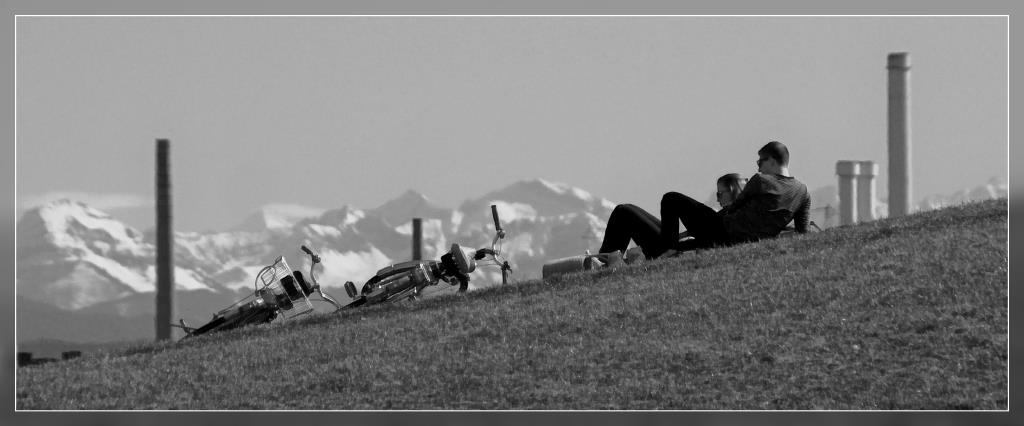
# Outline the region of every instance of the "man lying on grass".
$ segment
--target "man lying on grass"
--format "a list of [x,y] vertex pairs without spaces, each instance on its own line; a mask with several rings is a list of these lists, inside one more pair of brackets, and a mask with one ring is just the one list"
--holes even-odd
[[[619,205],[613,211],[609,219],[600,253],[624,252],[632,238],[650,259],[671,253],[758,240],[777,236],[793,220],[797,233],[805,233],[809,222],[810,198],[806,186],[790,175],[788,170],[789,156],[788,148],[780,142],[771,141],[758,151],[758,173],[751,177],[738,195],[718,212],[688,196],[675,192],[665,193],[661,201],[661,222],[648,213],[632,205]],[[679,224],[681,220],[692,239],[679,242]],[[721,204],[722,186],[719,181],[719,196]]]

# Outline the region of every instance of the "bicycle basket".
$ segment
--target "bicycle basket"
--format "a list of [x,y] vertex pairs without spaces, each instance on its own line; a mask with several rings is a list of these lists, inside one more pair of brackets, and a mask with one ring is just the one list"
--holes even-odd
[[259,292],[266,302],[276,304],[281,311],[284,318],[291,318],[311,312],[313,308],[311,301],[306,296],[293,276],[292,271],[283,256],[277,259],[273,264],[263,269],[257,276],[257,282],[262,286]]

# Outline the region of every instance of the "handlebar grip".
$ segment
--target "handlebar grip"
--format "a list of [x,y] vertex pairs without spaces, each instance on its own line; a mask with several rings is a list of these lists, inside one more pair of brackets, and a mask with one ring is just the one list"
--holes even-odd
[[480,260],[484,259],[487,255],[495,255],[495,251],[487,248],[482,248],[478,250],[477,250],[473,257],[475,261],[476,260]]
[[497,209],[497,206],[492,204],[491,207],[490,205],[496,232],[501,232],[502,230]]
[[315,253],[309,249],[309,248],[304,245],[301,245],[300,247],[302,251],[309,255],[311,258],[313,264],[320,263],[321,261],[320,256]]

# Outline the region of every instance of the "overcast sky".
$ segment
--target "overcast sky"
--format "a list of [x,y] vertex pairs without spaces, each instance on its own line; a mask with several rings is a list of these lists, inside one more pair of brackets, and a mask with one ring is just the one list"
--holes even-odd
[[539,177],[576,186],[608,199],[654,209],[663,191],[676,190],[706,200],[717,176],[728,172],[755,173],[756,149],[773,139],[790,146],[793,174],[812,189],[835,183],[835,160],[868,159],[880,162],[879,191],[886,194],[886,55],[903,50],[911,54],[913,197],[949,193],[1007,175],[1007,20],[1003,17],[102,17],[18,17],[17,22],[17,195],[19,208],[57,196],[79,197],[142,229],[153,224],[155,138],[171,139],[175,227],[179,230],[227,229],[262,204],[291,203],[317,207],[374,207],[411,188],[448,207],[519,180]]

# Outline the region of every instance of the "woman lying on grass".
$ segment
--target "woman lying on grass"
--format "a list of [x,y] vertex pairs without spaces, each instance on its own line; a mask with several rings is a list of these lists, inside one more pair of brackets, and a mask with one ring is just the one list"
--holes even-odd
[[[630,240],[635,241],[649,259],[656,257],[666,251],[662,242],[662,221],[650,213],[633,204],[621,204],[616,206],[610,216],[601,248],[599,253],[611,253],[617,250],[625,252]],[[747,181],[737,173],[729,173],[718,178],[716,196],[718,202],[723,209],[731,204],[741,192]],[[683,240],[692,241],[690,231],[678,234],[678,240],[684,244],[688,244]],[[665,199],[674,197],[670,191],[663,196],[663,215]]]

